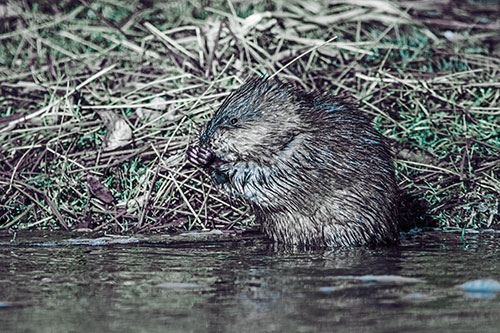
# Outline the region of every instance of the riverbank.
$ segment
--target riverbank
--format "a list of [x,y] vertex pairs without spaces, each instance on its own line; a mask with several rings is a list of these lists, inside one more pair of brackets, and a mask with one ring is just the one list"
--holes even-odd
[[149,4],[145,2],[97,1],[88,6],[76,1],[60,1],[58,7],[44,2],[1,5],[0,50],[0,229],[85,229],[115,232],[158,232],[214,228],[236,230],[247,229],[254,221],[245,206],[220,195],[201,172],[185,161],[185,150],[224,98],[250,75],[274,73],[296,57],[336,35],[337,39],[311,52],[280,72],[279,77],[307,88],[348,95],[372,118],[377,129],[392,141],[401,188],[420,200],[437,226],[460,228],[491,228],[500,224],[499,204],[500,190],[500,93],[500,71],[499,4],[457,1],[365,2],[342,1],[333,7],[319,1],[233,2],[173,2]]

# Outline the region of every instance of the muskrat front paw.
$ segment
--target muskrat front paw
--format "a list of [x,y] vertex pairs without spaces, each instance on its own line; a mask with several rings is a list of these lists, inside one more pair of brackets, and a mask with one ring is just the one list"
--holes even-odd
[[215,155],[209,150],[201,146],[190,146],[187,150],[187,157],[190,162],[200,167],[204,167],[209,165],[215,158]]

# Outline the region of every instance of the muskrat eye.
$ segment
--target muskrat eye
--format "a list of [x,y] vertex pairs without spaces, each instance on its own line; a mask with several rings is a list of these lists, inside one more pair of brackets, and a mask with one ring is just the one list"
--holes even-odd
[[235,125],[238,121],[238,119],[236,118],[231,118],[229,122],[230,122],[231,125]]

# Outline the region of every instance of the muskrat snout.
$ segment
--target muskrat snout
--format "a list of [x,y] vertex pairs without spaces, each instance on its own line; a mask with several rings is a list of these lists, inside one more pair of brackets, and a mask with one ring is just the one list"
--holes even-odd
[[201,167],[205,167],[209,165],[213,162],[215,158],[215,154],[208,149],[202,146],[190,146],[187,150],[187,157],[189,161],[197,166]]

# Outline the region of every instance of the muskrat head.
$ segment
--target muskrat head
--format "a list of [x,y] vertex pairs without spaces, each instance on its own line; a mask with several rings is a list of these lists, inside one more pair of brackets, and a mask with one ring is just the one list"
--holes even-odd
[[287,145],[294,137],[298,130],[298,118],[296,97],[291,90],[291,86],[264,78],[257,78],[249,81],[244,84],[227,98],[211,120],[206,125],[200,135],[200,145],[213,152],[218,159],[228,162],[265,160],[271,158]]

